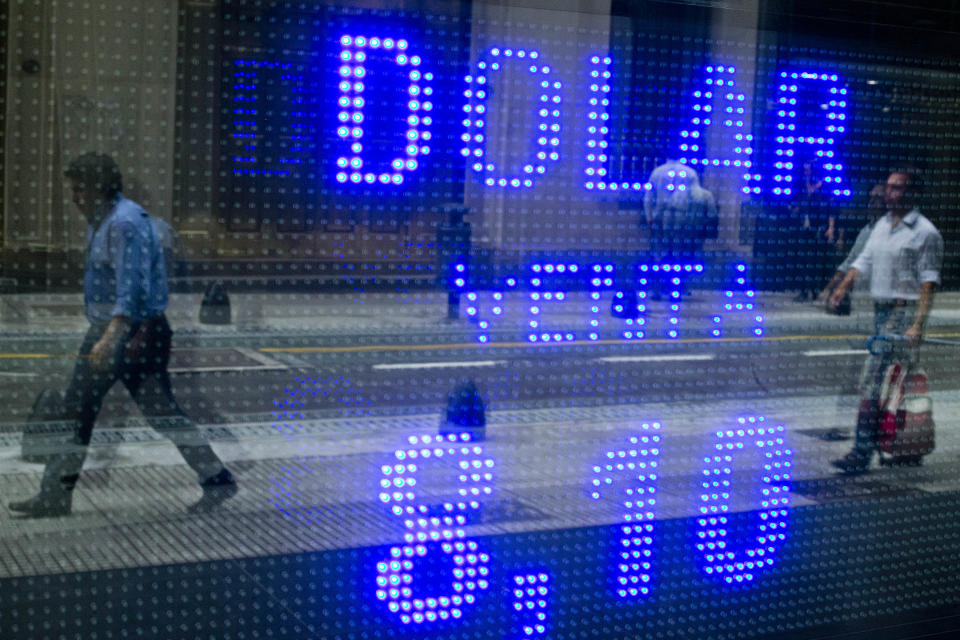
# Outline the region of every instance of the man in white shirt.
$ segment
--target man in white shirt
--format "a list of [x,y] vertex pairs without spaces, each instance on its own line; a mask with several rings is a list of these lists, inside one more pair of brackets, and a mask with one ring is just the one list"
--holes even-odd
[[831,463],[848,475],[867,471],[877,444],[877,433],[880,414],[879,398],[880,388],[887,365],[896,361],[908,364],[915,358],[940,278],[943,253],[943,239],[935,227],[914,205],[920,186],[916,174],[909,170],[898,170],[891,173],[885,185],[885,202],[889,210],[875,225],[865,246],[829,299],[830,308],[836,309],[858,276],[862,274],[869,278],[871,296],[875,304],[874,335],[904,337],[891,343],[893,347],[868,357],[861,380],[861,398],[854,448],[848,455]]

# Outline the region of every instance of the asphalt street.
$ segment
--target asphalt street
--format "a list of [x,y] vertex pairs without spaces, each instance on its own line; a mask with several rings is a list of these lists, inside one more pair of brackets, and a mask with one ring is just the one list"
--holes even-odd
[[[463,320],[447,322],[442,296],[358,296],[248,298],[236,302],[234,324],[223,326],[200,325],[191,316],[191,298],[176,295],[170,316],[176,331],[171,369],[177,394],[186,411],[200,423],[222,424],[266,418],[291,391],[309,387],[317,391],[302,397],[306,416],[397,415],[443,411],[449,393],[463,380],[474,380],[489,411],[540,407],[659,403],[807,396],[814,402],[854,394],[872,322],[867,304],[862,304],[851,317],[836,318],[811,305],[792,304],[781,294],[757,294],[752,311],[721,315],[724,293],[697,291],[672,312],[667,302],[648,302],[639,322],[610,317],[609,294],[599,301],[600,312],[591,312],[589,299],[563,301],[558,312],[548,308],[533,316],[523,295],[504,300],[499,317],[478,303],[480,322],[461,308]],[[8,300],[6,332],[0,333],[0,399],[6,408],[7,431],[16,430],[42,387],[65,387],[84,325],[76,300],[24,300],[18,309],[26,324],[17,323]],[[927,344],[920,355],[934,391],[957,390],[960,378],[954,361],[960,347]],[[933,315],[928,333],[948,342],[960,334],[960,312],[949,299]],[[117,387],[107,403],[101,421],[118,427],[136,410]],[[481,330],[483,316],[496,319]],[[536,331],[529,329],[531,319],[540,323]],[[666,332],[677,329],[676,339]]]

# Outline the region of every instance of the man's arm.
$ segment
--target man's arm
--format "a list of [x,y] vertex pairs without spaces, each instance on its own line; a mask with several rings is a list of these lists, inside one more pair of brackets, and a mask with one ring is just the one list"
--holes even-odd
[[843,279],[846,274],[863,251],[871,234],[873,224],[868,224],[863,227],[858,234],[853,245],[844,260],[837,268],[837,270],[818,298],[824,300],[829,304],[829,296],[836,289]]
[[110,368],[112,359],[118,344],[126,334],[129,329],[132,320],[127,316],[113,316],[108,326],[103,335],[93,347],[90,353],[91,364],[96,370],[105,371]]
[[912,346],[917,346],[922,340],[926,322],[933,303],[936,287],[936,283],[932,282],[925,282],[921,285],[920,296],[913,322],[904,334]]
[[[845,275],[830,297],[828,304],[831,310],[836,311],[845,294],[849,291],[855,281],[861,274],[870,275],[872,271],[873,255],[875,251],[876,242],[874,236],[877,226],[873,225],[869,230],[866,240],[861,250],[855,245],[848,257],[840,267],[842,270],[849,260],[850,262]],[[858,236],[858,245],[860,239]]]
[[644,209],[644,217],[647,224],[651,225],[654,219],[654,213],[656,205],[656,195],[655,186],[649,190],[645,192],[643,201]]
[[118,344],[123,339],[130,327],[136,302],[142,295],[145,276],[145,260],[149,257],[144,255],[145,246],[132,224],[116,224],[110,231],[110,246],[111,259],[116,275],[116,298],[111,321],[103,335],[93,347],[90,354],[93,367],[99,370],[108,370]]
[[831,279],[817,297],[817,302],[820,303],[827,301],[829,296],[842,280],[845,275],[845,271],[839,270],[834,273]]
[[844,296],[853,284],[860,272],[852,266],[846,273],[831,295],[828,302],[830,309],[835,311],[839,306],[842,301]]
[[926,322],[933,303],[936,288],[940,280],[940,271],[942,267],[943,247],[942,237],[938,232],[934,232],[924,239],[919,256],[917,268],[921,282],[920,294],[913,322],[904,334],[912,346],[918,345],[922,340]]

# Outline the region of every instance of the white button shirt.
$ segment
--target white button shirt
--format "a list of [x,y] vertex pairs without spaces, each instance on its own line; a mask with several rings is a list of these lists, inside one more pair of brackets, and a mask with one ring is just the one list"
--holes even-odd
[[889,212],[876,223],[862,252],[853,263],[852,267],[869,278],[871,296],[877,301],[883,302],[895,299],[919,300],[921,284],[931,282],[939,284],[943,255],[943,239],[933,224],[917,210],[913,208],[894,229]]

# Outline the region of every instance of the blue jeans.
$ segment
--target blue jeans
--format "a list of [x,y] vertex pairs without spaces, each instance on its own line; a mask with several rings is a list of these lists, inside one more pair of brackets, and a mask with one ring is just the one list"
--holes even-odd
[[883,409],[880,405],[882,386],[885,374],[889,366],[898,362],[909,368],[917,359],[917,349],[910,346],[900,338],[912,323],[915,316],[916,303],[912,301],[899,301],[897,302],[875,302],[874,325],[874,336],[892,338],[888,340],[875,340],[872,349],[864,364],[859,386],[861,399],[855,438],[854,451],[868,462],[877,448],[877,440],[879,424]]

